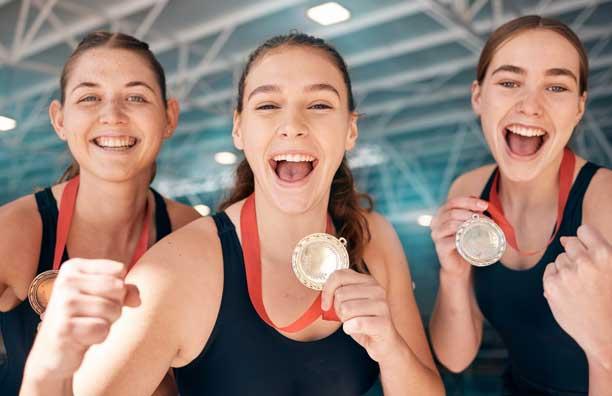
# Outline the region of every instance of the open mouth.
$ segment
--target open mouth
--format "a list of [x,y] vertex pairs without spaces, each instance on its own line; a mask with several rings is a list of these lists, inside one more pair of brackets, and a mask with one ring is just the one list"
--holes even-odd
[[269,161],[270,165],[280,180],[289,183],[294,183],[303,180],[310,175],[317,165],[318,161],[314,156],[306,154],[280,154],[272,157]]
[[515,124],[510,124],[503,129],[504,137],[511,153],[520,157],[529,157],[535,155],[540,149],[549,137],[548,132],[541,128]]
[[92,143],[101,148],[105,150],[114,151],[126,151],[130,149],[136,145],[139,141],[135,137],[127,136],[100,136],[91,140]]

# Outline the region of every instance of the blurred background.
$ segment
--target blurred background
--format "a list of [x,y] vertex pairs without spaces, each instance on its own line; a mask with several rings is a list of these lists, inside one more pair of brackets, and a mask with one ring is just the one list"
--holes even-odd
[[[571,143],[576,152],[601,165],[612,167],[612,0],[342,0],[322,8],[323,1],[289,0],[260,1],[248,0],[0,0],[0,205],[54,182],[72,160],[64,143],[52,132],[47,113],[48,103],[58,97],[59,77],[62,65],[84,35],[95,30],[123,31],[148,42],[166,70],[170,93],[180,99],[182,110],[180,125],[174,137],[166,142],[160,155],[154,187],[163,194],[198,207],[202,214],[212,213],[231,182],[234,168],[242,155],[230,144],[231,116],[235,101],[236,84],[247,54],[268,37],[295,29],[327,39],[343,54],[349,66],[359,110],[364,115],[360,123],[360,142],[349,158],[360,189],[373,195],[377,209],[392,221],[404,245],[416,285],[415,293],[426,325],[437,288],[437,261],[427,226],[437,207],[444,202],[450,184],[458,174],[492,161],[468,99],[479,52],[489,33],[502,23],[517,16],[535,13],[563,20],[577,32],[588,50],[591,66],[588,110]],[[444,372],[449,394],[485,395],[497,390],[506,354],[495,333],[487,328],[480,354],[470,369],[460,376]]]

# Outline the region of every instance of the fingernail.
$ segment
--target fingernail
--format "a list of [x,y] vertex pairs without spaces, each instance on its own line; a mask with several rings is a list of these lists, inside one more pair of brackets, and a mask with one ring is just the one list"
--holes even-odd
[[560,242],[563,246],[564,245],[566,241],[566,237],[560,237]]
[[488,203],[483,201],[478,201],[478,202],[477,206],[481,209],[486,209],[488,207]]

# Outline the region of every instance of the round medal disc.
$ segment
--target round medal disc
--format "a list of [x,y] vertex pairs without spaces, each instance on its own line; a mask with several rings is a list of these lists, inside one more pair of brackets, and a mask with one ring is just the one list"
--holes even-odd
[[42,273],[35,277],[29,286],[28,297],[29,302],[33,310],[40,316],[45,310],[51,296],[53,285],[59,271],[55,270],[50,270]]
[[455,241],[457,250],[462,257],[471,264],[475,266],[488,266],[498,261],[503,255],[506,249],[506,239],[504,233],[498,225],[487,217],[481,216],[475,214],[469,219],[462,224],[457,231]]
[[347,241],[343,238],[338,239],[329,234],[323,233],[316,233],[307,236],[298,242],[294,250],[292,257],[292,267],[295,274],[302,284],[314,290],[322,290],[324,284],[332,273],[337,270],[349,268],[349,260],[348,253],[345,246]]

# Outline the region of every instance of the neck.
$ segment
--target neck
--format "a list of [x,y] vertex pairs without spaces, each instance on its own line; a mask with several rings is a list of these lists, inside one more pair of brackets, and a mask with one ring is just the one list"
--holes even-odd
[[559,187],[559,172],[563,154],[561,154],[546,168],[534,179],[526,181],[515,181],[508,179],[501,171],[499,179],[499,196],[500,202],[505,212],[523,212],[527,210],[545,207],[556,206],[558,201]]
[[303,213],[294,214],[290,214],[279,211],[274,205],[266,199],[264,193],[256,193],[255,207],[256,209],[261,253],[262,257],[266,257],[272,260],[280,260],[285,261],[289,257],[294,248],[301,239],[310,234],[315,233],[326,232],[327,218],[327,204],[329,195]]
[[102,235],[113,235],[114,240],[125,240],[127,244],[132,239],[138,239],[143,222],[148,195],[149,185],[148,174],[123,182],[111,182],[97,178],[83,171],[81,175],[73,222],[78,222],[88,227],[92,232],[105,233]]

